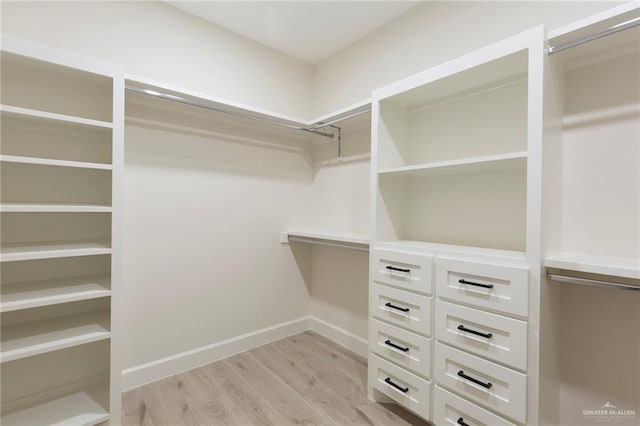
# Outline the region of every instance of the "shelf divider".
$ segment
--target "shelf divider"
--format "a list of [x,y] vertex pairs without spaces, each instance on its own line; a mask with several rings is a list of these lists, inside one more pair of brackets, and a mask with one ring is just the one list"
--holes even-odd
[[21,243],[3,244],[0,253],[0,261],[3,262],[29,260],[70,257],[93,255],[112,254],[109,240],[99,240],[97,241],[77,241],[55,242],[29,243]]
[[379,175],[390,175],[407,177],[410,176],[423,176],[453,174],[484,172],[482,171],[504,170],[524,168],[526,166],[527,156],[527,152],[516,152],[514,153],[502,154],[468,158],[456,160],[445,161],[398,167],[388,168],[379,170]]
[[20,107],[9,105],[0,105],[0,112],[24,116],[50,120],[96,127],[105,128],[113,128],[112,123],[108,122],[84,118],[68,115]]
[[109,276],[86,276],[60,279],[8,284],[3,284],[0,303],[0,312],[5,312],[64,303],[111,296]]
[[34,157],[30,157],[7,155],[0,155],[0,162],[27,164],[64,167],[107,170],[112,170],[113,166],[110,164],[87,162],[83,162],[63,160],[51,159]]
[[0,212],[10,213],[11,212],[88,212],[100,212],[107,213],[112,212],[112,207],[107,205],[97,204],[65,203],[49,203],[15,202],[5,202],[0,204]]
[[109,310],[101,310],[101,311],[77,314],[51,319],[42,320],[4,327],[2,331],[2,348],[0,354],[0,362],[7,362],[41,354],[110,338],[110,315]]

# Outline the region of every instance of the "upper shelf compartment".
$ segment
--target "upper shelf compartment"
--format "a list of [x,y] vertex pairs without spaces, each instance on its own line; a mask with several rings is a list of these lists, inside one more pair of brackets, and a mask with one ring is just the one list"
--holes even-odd
[[2,98],[3,104],[8,106],[99,121],[108,123],[113,121],[113,98],[112,79],[105,76],[27,57],[4,50],[1,54],[2,69],[1,84],[3,89]]
[[468,160],[480,157],[508,155],[527,151],[527,50],[519,50],[506,55],[493,58],[485,57],[465,57],[424,72],[393,86],[377,91],[377,96],[381,96],[379,107],[379,122],[377,127],[379,170],[425,165],[448,162],[454,167]]

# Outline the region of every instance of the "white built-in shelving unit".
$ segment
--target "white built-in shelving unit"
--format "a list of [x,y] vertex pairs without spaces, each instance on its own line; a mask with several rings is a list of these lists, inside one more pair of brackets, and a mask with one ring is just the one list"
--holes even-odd
[[377,241],[419,241],[521,251],[525,251],[527,163],[528,59],[526,49],[491,58],[469,57],[438,66],[376,91],[377,104],[376,159]]
[[117,297],[120,280],[120,186],[123,164],[123,118],[124,80],[122,71],[114,66],[10,37],[3,37],[1,65],[2,87],[0,114],[2,125],[2,145],[0,151],[1,194],[0,203],[2,234],[0,256],[1,264],[0,313],[2,317],[0,360],[2,396],[2,424],[75,424],[90,425],[110,421],[114,424],[120,423],[120,374],[117,346]]
[[537,377],[538,326],[541,210],[542,84],[543,28],[535,28],[374,91],[373,97],[372,186],[372,231],[370,263],[369,348],[369,397],[375,400],[391,399],[436,424],[538,424]]

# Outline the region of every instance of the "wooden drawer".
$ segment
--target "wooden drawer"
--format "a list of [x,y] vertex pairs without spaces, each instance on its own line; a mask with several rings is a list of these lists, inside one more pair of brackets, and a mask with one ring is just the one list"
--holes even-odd
[[426,419],[430,419],[430,400],[431,386],[430,382],[411,373],[393,364],[374,355],[369,358],[368,377],[369,384],[376,389],[394,400],[401,405],[421,416]]
[[522,267],[501,265],[448,258],[437,258],[436,263],[436,283],[438,296],[489,310],[527,317],[528,311],[528,268],[523,265]]
[[372,283],[370,289],[370,311],[372,316],[376,318],[426,336],[431,336],[431,298],[426,296],[419,295],[377,284]]
[[438,384],[451,390],[468,400],[495,411],[510,418],[522,423],[526,423],[526,387],[527,379],[526,375],[475,356],[436,342],[434,365],[434,378]]
[[431,339],[415,334],[394,326],[386,324],[376,320],[371,320],[369,328],[369,337],[370,351],[375,353],[390,361],[419,375],[425,377],[430,377],[431,365]]
[[500,362],[521,370],[526,371],[527,367],[527,322],[494,314],[440,300],[437,299],[435,313],[435,335],[438,340],[472,353]]
[[424,294],[432,294],[432,256],[386,250],[374,249],[371,256],[371,280],[381,283]]
[[469,425],[470,426],[515,426],[514,424],[484,409],[461,398],[435,385],[434,392],[433,421],[435,425],[440,426],[452,425],[459,426]]

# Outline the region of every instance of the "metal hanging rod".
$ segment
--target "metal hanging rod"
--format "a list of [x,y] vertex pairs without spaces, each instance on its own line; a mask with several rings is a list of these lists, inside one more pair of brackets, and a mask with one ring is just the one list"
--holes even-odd
[[582,37],[577,39],[555,45],[550,45],[548,49],[548,53],[551,54],[555,53],[604,37],[640,25],[640,17],[638,17],[624,22]]
[[[192,106],[242,118],[283,127],[294,130],[307,132],[332,139],[337,137],[340,138],[340,128],[334,124],[368,113],[371,109],[366,109],[326,122],[318,122],[308,126],[301,126],[288,123],[274,119],[266,118],[213,106],[205,103],[175,95],[161,92],[155,90],[126,85],[125,89],[132,92],[155,97]],[[328,132],[321,129],[331,128],[334,132]]]
[[640,291],[640,286],[633,285],[614,282],[589,279],[570,276],[554,274],[547,274],[548,280],[558,282],[564,283],[584,285],[603,288],[611,288],[628,290],[635,291]]

